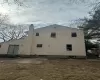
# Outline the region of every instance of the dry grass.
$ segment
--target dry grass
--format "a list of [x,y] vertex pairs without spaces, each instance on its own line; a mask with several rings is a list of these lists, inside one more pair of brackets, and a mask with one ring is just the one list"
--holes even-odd
[[100,80],[100,61],[95,61],[79,60],[46,60],[39,64],[27,63],[27,64],[7,63],[0,63],[0,80]]

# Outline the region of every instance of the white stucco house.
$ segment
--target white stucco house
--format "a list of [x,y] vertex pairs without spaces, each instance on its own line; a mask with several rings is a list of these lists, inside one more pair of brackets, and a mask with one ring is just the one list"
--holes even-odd
[[0,44],[1,45],[0,48],[0,54],[4,54],[17,55],[55,55],[72,56],[86,56],[85,48],[84,35],[83,31],[75,28],[70,28],[65,26],[57,25],[58,24],[50,25],[45,27],[34,29],[34,26],[31,24],[29,28],[28,35],[28,36],[22,39],[16,40],[14,40],[6,42]]

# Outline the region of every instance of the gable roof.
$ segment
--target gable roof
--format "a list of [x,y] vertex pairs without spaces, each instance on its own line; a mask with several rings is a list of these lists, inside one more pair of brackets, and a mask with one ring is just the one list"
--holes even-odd
[[62,27],[71,29],[75,29],[80,30],[78,28],[74,28],[66,26],[55,24],[51,24],[53,25],[49,25],[44,27],[37,28],[34,30],[41,29],[52,27]]
[[[74,28],[66,26],[56,24],[52,24],[52,25],[45,26],[45,27],[36,28],[33,30],[38,30],[48,28],[52,28],[50,27],[56,28],[61,27],[69,29],[77,30],[81,30],[77,28]],[[29,31],[26,31],[27,35]]]

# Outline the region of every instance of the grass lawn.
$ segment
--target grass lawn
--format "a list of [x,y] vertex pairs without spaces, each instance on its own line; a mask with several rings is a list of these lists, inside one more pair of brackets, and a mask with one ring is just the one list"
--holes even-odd
[[37,64],[35,63],[10,63],[9,61],[7,62],[1,62],[0,65],[0,80],[100,80],[100,61],[93,61],[89,60],[91,61],[85,60],[75,60],[59,59],[57,60],[48,60],[42,61],[42,62]]

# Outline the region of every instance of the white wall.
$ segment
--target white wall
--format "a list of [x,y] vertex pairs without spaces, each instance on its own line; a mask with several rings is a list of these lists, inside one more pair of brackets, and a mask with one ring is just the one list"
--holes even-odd
[[[71,55],[82,56],[86,56],[85,50],[84,35],[82,30],[73,29],[64,27],[58,26],[55,25],[56,28],[52,27],[47,27],[35,30],[34,32],[33,47],[32,46],[33,50],[33,56],[34,54],[41,55]],[[67,51],[66,48],[66,44],[72,44],[72,51]],[[56,32],[56,38],[51,38],[51,32]],[[71,32],[75,32],[77,33],[77,37],[71,37]],[[43,44],[43,47],[41,48],[37,48],[36,45],[38,44]],[[38,31],[40,35],[39,36],[35,36],[36,31],[37,33]]]
[[20,40],[14,40],[6,42],[0,44],[1,46],[0,50],[0,54],[7,54],[9,45],[19,45],[19,50],[18,54],[23,53],[23,39],[18,39]]
[[[34,29],[36,30],[30,29],[31,32],[29,32],[29,36],[24,39],[15,40],[7,42],[0,44],[3,46],[0,49],[0,54],[7,54],[8,48],[9,45],[11,44],[16,45],[14,44],[19,45],[19,54],[24,55],[36,55],[34,54],[41,55],[67,55],[71,56],[69,55],[78,56],[86,56],[85,50],[84,35],[82,30],[78,30],[73,28],[69,28],[62,26],[56,25],[52,25],[54,26],[49,26],[44,28]],[[72,51],[67,51],[66,48],[66,44],[72,44]],[[56,32],[56,38],[51,38],[51,32]],[[72,37],[71,34],[72,32],[76,32],[77,33],[77,37]],[[37,44],[43,44],[43,47],[41,48],[37,48],[37,46],[36,48]],[[35,36],[36,32],[39,32],[39,36]]]

